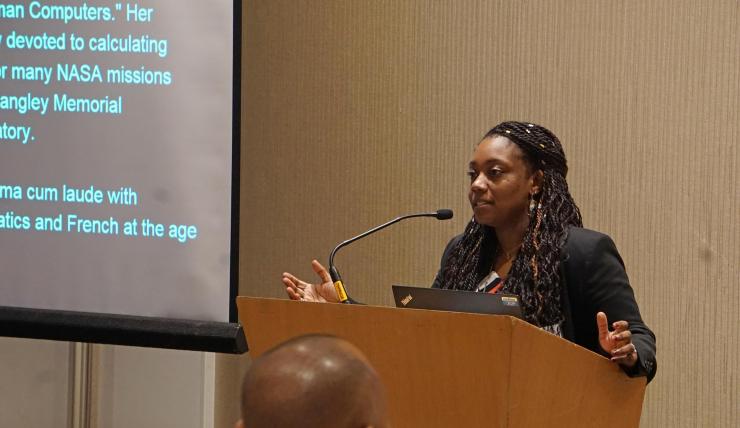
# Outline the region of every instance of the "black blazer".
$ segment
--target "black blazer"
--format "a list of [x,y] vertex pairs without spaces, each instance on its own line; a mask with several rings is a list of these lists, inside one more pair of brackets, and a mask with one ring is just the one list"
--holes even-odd
[[[583,228],[571,227],[561,257],[561,274],[563,311],[565,319],[561,328],[566,339],[601,355],[608,356],[601,348],[598,342],[598,330],[596,322],[596,313],[600,311],[605,312],[610,323],[620,320],[628,321],[633,341],[638,353],[638,361],[634,368],[626,372],[633,376],[647,376],[648,383],[654,377],[657,369],[655,335],[643,322],[621,258],[612,239],[604,234]],[[481,280],[490,269],[494,249],[483,246],[477,281]],[[448,259],[450,251],[461,238],[461,234],[449,242],[443,254],[440,269],[432,287],[437,288],[441,287],[440,274]]]

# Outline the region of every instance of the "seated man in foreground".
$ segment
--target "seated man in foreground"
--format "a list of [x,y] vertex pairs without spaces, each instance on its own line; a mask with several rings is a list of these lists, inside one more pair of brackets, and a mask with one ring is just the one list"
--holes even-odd
[[242,393],[242,419],[237,422],[236,428],[289,427],[369,427],[382,428],[388,426],[385,391],[376,372],[362,353],[351,343],[332,336],[310,335],[291,339],[267,351],[253,362],[244,379]]

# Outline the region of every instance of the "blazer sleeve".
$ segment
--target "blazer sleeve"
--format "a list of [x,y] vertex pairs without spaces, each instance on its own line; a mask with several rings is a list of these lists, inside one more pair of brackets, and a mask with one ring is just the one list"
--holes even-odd
[[637,364],[631,369],[624,370],[631,376],[647,376],[648,383],[654,377],[657,370],[656,353],[656,339],[654,334],[643,321],[625,270],[623,262],[612,239],[608,235],[599,234],[592,249],[587,256],[585,281],[582,282],[581,295],[581,301],[591,313],[589,317],[595,326],[595,312],[604,311],[610,324],[615,321],[622,320],[627,321],[638,356]]
[[440,267],[436,275],[431,288],[442,288],[441,275],[445,265],[446,265],[452,249],[459,242],[463,235],[458,235],[450,240],[446,246],[441,258]]

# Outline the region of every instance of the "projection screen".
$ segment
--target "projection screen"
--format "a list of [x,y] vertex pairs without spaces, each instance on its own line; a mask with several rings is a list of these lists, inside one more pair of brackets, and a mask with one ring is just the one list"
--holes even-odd
[[[47,1],[0,2],[0,262],[0,319],[7,322],[0,334],[112,343],[129,343],[191,349],[210,348],[188,342],[193,336],[236,334],[235,296],[237,287],[239,124],[240,4],[239,0],[188,1],[168,0],[127,2],[95,1]],[[40,330],[60,330],[54,319],[59,320],[67,334],[49,333]],[[177,329],[177,340],[158,340]]]

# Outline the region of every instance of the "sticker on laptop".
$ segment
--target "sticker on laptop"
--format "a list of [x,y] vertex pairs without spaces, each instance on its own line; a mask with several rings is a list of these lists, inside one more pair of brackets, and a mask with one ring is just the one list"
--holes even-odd
[[502,296],[501,298],[502,304],[509,306],[518,306],[518,298],[514,297],[512,297]]

